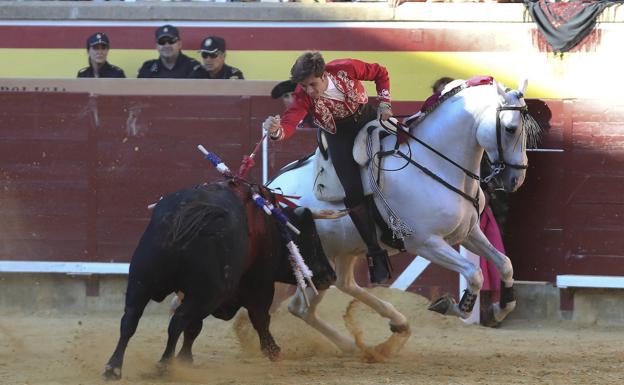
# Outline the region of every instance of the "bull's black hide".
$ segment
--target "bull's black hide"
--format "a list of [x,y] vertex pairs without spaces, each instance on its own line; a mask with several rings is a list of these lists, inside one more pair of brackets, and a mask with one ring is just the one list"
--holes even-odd
[[[241,307],[245,307],[259,336],[262,350],[270,359],[277,359],[280,350],[269,331],[270,317],[268,311],[272,302],[275,281],[295,284],[288,253],[278,225],[273,217],[268,216],[251,201],[252,186],[242,182],[231,181],[204,185],[175,192],[162,199],[155,207],[151,219],[131,259],[124,314],[121,320],[121,330],[119,342],[105,369],[104,378],[120,379],[124,352],[129,340],[134,333],[144,309],[150,299],[160,302],[172,292],[184,292],[184,299],[170,320],[167,344],[160,362],[165,364],[172,358],[179,335],[184,331],[184,342],[177,358],[192,360],[191,346],[202,328],[202,319],[210,315],[226,320],[231,319]],[[310,211],[286,209],[285,213],[293,224],[301,230],[301,236],[292,236],[306,262],[314,274],[313,281],[318,288],[327,288],[335,279],[335,275],[324,254]]]

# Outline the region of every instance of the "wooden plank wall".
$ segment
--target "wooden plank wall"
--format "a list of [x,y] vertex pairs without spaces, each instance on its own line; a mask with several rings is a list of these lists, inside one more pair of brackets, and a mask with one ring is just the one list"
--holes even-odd
[[[217,173],[195,148],[200,143],[218,154],[233,168],[237,168],[243,154],[250,152],[260,135],[260,123],[266,116],[281,111],[280,102],[263,96],[168,96],[96,95],[85,93],[10,93],[0,93],[0,253],[2,260],[95,261],[127,262],[150,215],[146,206],[168,192],[217,178]],[[520,191],[509,196],[511,207],[505,233],[505,242],[518,279],[554,281],[555,275],[564,273],[624,275],[624,265],[619,263],[624,253],[621,219],[624,214],[622,192],[624,145],[623,126],[624,108],[617,103],[568,100],[531,100],[530,108],[546,129],[540,148],[564,150],[560,152],[534,152],[529,155],[530,166],[525,184]],[[315,145],[315,132],[302,131],[289,141],[271,144],[270,175],[283,165],[312,151]],[[409,289],[429,296],[456,289],[457,275],[441,268],[429,267],[425,275]],[[413,112],[421,103],[396,103],[396,114],[403,115]],[[396,257],[397,276],[411,260],[410,255]],[[250,178],[261,181],[260,155]]]
[[547,128],[540,148],[560,149],[564,152],[531,153],[529,157],[530,163],[526,182],[519,192],[510,195],[510,211],[505,240],[518,279],[554,281],[557,274],[624,275],[624,264],[620,263],[624,255],[624,227],[622,221],[624,213],[624,170],[624,107],[620,101],[607,100],[548,100],[545,109],[533,104],[533,111],[542,108],[542,124]]

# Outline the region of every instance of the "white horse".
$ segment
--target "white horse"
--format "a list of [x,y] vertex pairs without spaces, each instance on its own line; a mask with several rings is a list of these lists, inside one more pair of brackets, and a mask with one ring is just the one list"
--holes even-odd
[[[452,246],[460,244],[476,254],[486,257],[494,263],[502,278],[501,301],[491,309],[497,321],[504,319],[515,307],[513,269],[510,259],[493,247],[479,228],[479,214],[484,208],[485,199],[478,180],[480,162],[485,151],[492,162],[492,169],[506,191],[516,191],[524,181],[527,165],[526,149],[527,137],[538,135],[539,126],[524,127],[523,122],[527,116],[523,95],[527,82],[523,81],[517,90],[508,90],[490,78],[485,81],[482,77],[481,85],[467,86],[468,82],[456,81],[447,86],[448,94],[442,103],[410,128],[410,134],[439,152],[438,154],[412,138],[398,148],[397,152],[385,159],[383,198],[375,195],[375,201],[388,222],[390,214],[386,212],[384,200],[411,234],[404,238],[407,251],[464,275],[469,285],[460,302],[447,303],[441,312],[468,318],[483,282],[481,269],[459,254]],[[354,278],[354,264],[357,257],[365,255],[366,247],[348,216],[331,220],[317,220],[316,224],[326,253],[334,263],[337,276],[336,287],[371,307],[382,316],[388,318],[392,332],[410,331],[407,319],[393,305],[378,298],[358,285]],[[290,195],[302,196],[296,203],[307,207],[335,211],[344,209],[343,202],[326,202],[317,200],[313,191],[315,181],[313,156],[300,167],[283,173],[269,183],[269,187]],[[344,352],[356,352],[354,340],[341,334],[332,326],[317,316],[316,308],[325,293],[321,292],[316,296],[309,292],[310,306],[306,304],[299,290],[289,305],[289,310],[326,336]],[[381,141],[385,149],[394,149],[395,137],[390,135]]]

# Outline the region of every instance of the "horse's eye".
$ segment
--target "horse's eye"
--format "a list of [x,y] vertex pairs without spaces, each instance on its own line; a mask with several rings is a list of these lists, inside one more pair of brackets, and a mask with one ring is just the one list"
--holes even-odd
[[515,134],[515,133],[517,129],[517,127],[506,127],[505,129],[507,133],[511,134]]

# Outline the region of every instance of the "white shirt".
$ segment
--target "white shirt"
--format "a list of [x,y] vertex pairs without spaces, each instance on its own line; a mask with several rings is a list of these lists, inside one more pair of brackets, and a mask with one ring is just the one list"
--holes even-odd
[[342,92],[337,89],[331,77],[332,76],[327,76],[328,82],[328,86],[326,90],[324,92],[322,96],[323,97],[340,101],[345,101],[345,96]]

